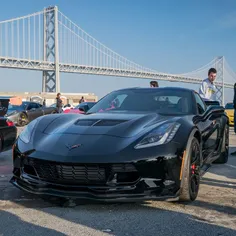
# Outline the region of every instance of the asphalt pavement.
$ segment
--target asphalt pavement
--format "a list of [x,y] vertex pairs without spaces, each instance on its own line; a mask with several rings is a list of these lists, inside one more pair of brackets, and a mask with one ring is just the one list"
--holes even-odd
[[[204,235],[211,236],[236,236],[236,156],[230,156],[228,163],[223,165],[214,165],[204,177],[202,181],[198,198],[193,203],[185,204],[155,201],[149,201],[142,203],[129,203],[105,204],[90,202],[76,202],[76,206],[70,205],[59,205],[59,202],[49,202],[21,191],[12,186],[9,182],[11,177],[12,165],[11,151],[0,154],[0,235],[8,236],[21,235],[27,236],[38,235],[76,235],[81,236],[98,235],[111,235],[124,236],[143,235],[147,236],[151,235],[186,236]],[[236,151],[236,136],[231,131],[230,138],[230,152]]]

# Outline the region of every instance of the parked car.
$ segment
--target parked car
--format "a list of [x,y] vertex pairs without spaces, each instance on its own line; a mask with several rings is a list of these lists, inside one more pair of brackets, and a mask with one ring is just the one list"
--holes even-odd
[[96,104],[96,102],[84,102],[78,105],[74,108],[66,110],[65,109],[63,113],[73,113],[84,114]]
[[234,104],[232,103],[227,103],[225,106],[225,111],[229,119],[229,124],[230,126],[234,126]]
[[33,120],[41,116],[47,115],[49,114],[53,114],[57,113],[57,112],[56,108],[50,107],[46,107],[38,103],[26,101],[19,105],[13,105],[9,104],[8,110],[6,115],[4,115],[16,124],[16,125],[20,126],[24,126],[26,125]]
[[224,163],[228,162],[229,138],[229,121],[222,106],[214,105],[207,106],[196,91],[187,89],[170,87],[172,88],[143,88],[123,89],[112,92],[96,103],[85,115],[71,114],[58,114],[39,118],[30,123],[20,135],[13,150],[13,163],[14,169],[11,183],[23,190],[34,194],[51,195],[68,198],[82,198],[95,199],[101,201],[129,201],[153,199],[163,200],[168,199],[183,201],[193,201],[197,198],[199,189],[201,176],[209,169],[213,162]]
[[[75,107],[73,105],[69,104],[64,105],[64,103],[62,109],[64,111],[73,109]],[[56,108],[56,103],[55,103],[51,105],[49,106],[52,107]]]
[[7,118],[3,116],[7,113],[9,101],[10,99],[7,97],[0,97],[0,152],[2,152],[12,148],[12,146],[16,139],[17,131],[17,130],[13,122]]

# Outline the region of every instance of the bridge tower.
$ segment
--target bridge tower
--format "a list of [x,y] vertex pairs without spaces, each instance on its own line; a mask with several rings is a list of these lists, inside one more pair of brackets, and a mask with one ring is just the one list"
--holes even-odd
[[43,33],[44,31],[43,48],[44,53],[43,56],[43,60],[53,62],[55,65],[55,70],[53,71],[43,71],[42,88],[42,92],[56,92],[56,93],[60,92],[60,88],[59,67],[59,58],[58,37],[58,10],[57,6],[49,7],[44,10],[44,28]]
[[224,101],[224,56],[220,56],[215,58],[214,67],[216,68],[217,72],[217,82],[221,83],[223,85],[221,86],[217,86],[217,100],[220,101],[221,105],[225,106]]

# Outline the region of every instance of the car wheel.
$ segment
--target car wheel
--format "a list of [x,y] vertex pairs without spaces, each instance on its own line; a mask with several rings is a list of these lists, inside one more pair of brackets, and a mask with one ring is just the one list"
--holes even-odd
[[229,125],[226,124],[224,132],[222,145],[221,149],[221,153],[220,156],[214,163],[222,164],[227,163],[228,159],[229,151]]
[[194,137],[191,142],[191,144],[189,150],[187,150],[185,158],[183,159],[184,163],[182,175],[180,193],[179,197],[179,201],[193,201],[197,198],[199,189],[200,181],[200,174],[201,154],[200,145],[198,140]]
[[24,113],[20,113],[19,115],[18,122],[17,122],[20,127],[24,126],[28,124],[28,118],[26,114]]

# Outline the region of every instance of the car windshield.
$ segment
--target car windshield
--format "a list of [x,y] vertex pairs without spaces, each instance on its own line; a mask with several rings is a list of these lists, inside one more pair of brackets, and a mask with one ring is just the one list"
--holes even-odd
[[233,103],[227,103],[225,107],[225,109],[234,109]]
[[151,90],[147,89],[131,89],[129,90],[125,90],[115,91],[109,94],[102,99],[91,108],[88,113],[107,112],[121,112],[125,111],[138,112],[155,112],[166,115],[184,115],[191,114],[193,105],[192,103],[193,99],[190,91],[169,89],[155,89]]
[[24,111],[25,107],[26,109],[27,103],[23,103],[20,105],[13,105],[9,103],[8,110],[16,110],[23,109]]

